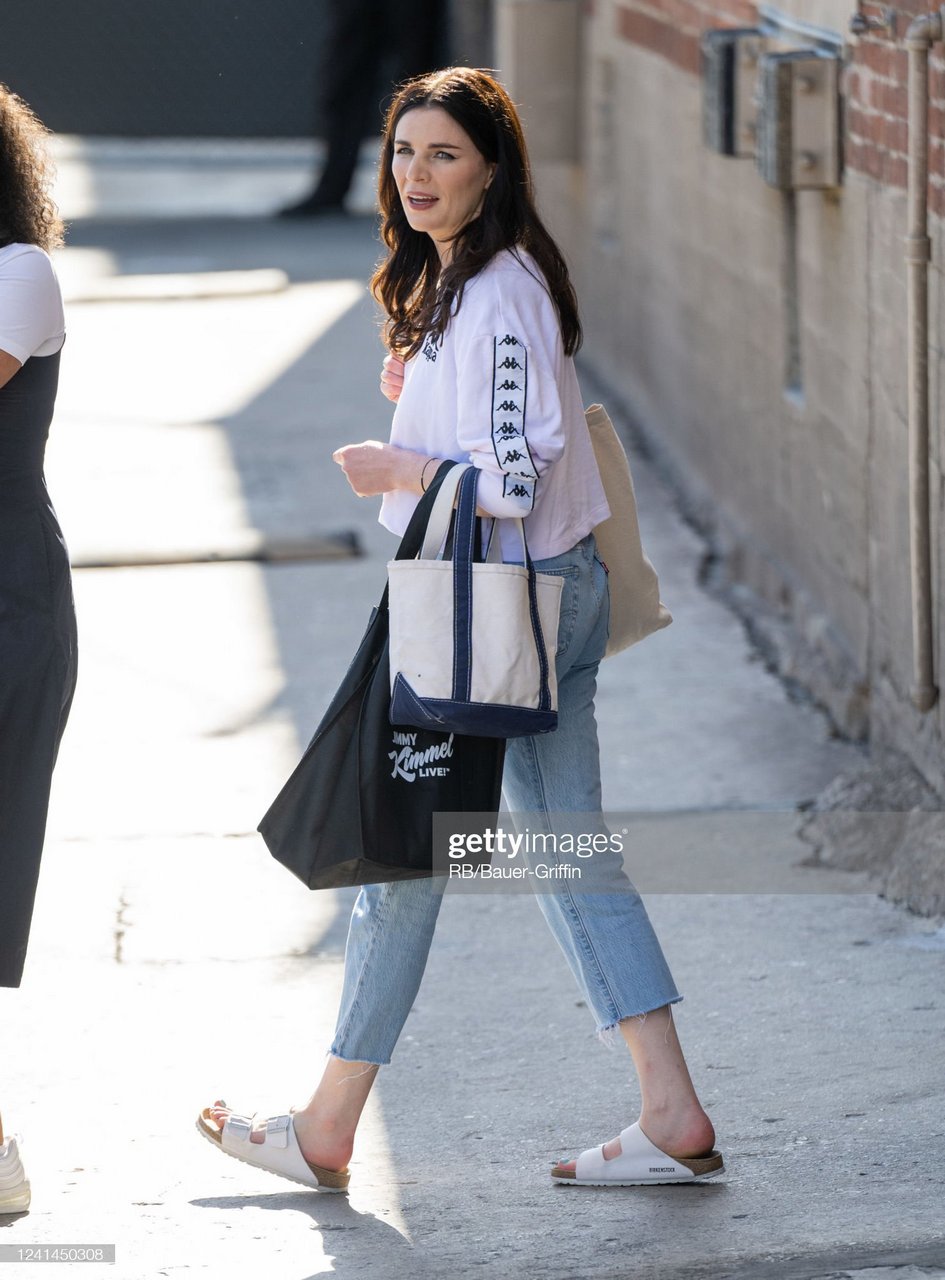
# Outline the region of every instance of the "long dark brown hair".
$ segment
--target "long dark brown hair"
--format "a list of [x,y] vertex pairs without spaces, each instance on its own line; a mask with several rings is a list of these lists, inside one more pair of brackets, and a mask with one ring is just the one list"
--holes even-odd
[[0,248],[15,242],[29,243],[48,251],[63,243],[63,225],[49,193],[51,171],[46,152],[47,131],[27,105],[4,85],[0,84]]
[[[465,286],[500,250],[523,248],[534,258],[558,312],[565,354],[572,355],[581,345],[582,335],[575,294],[563,256],[538,215],[524,137],[517,111],[505,89],[486,71],[455,66],[406,81],[394,98],[386,116],[379,168],[378,191],[382,239],[389,252],[372,277],[371,290],[388,314],[384,335],[390,350],[406,359],[416,354],[428,334],[438,341],[445,332],[451,316],[461,305]],[[494,177],[485,192],[481,212],[454,235],[450,263],[443,271],[435,244],[429,234],[412,229],[407,219],[393,174],[394,137],[400,118],[412,108],[437,106],[443,109],[463,128],[487,163],[496,165]]]

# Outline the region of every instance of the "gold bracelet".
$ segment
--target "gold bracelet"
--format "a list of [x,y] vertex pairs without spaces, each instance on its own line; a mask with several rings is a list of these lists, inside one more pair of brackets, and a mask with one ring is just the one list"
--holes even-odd
[[439,460],[433,457],[432,457],[427,459],[421,472],[420,483],[421,481],[421,490],[424,494],[426,491],[426,487],[424,481],[425,473],[431,462],[435,463]]

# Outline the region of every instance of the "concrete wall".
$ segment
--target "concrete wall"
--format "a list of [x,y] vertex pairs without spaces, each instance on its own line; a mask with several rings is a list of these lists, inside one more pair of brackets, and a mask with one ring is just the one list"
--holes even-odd
[[310,136],[317,124],[317,83],[328,9],[327,0],[278,0],[267,6],[240,0],[166,0],[150,5],[108,0],[5,0],[0,79],[24,97],[50,128],[58,132],[87,135],[144,136]]
[[[266,4],[243,0],[162,0],[153,4],[113,0],[4,0],[0,79],[26,99],[49,127],[63,133],[128,137],[307,137],[323,131],[320,83],[333,7],[331,0],[271,0]],[[442,0],[441,58],[490,64],[492,40],[489,0]],[[375,91],[378,102],[404,70],[392,53],[378,70]],[[446,27],[456,36],[451,52]]]
[[[753,4],[672,0],[620,4],[616,0],[497,0],[498,61],[534,139],[542,204],[574,267],[587,333],[585,357],[606,379],[676,475],[735,579],[755,589],[789,627],[787,666],[823,701],[842,730],[904,750],[938,787],[945,773],[945,706],[920,716],[908,701],[911,672],[905,304],[906,56],[883,32],[856,41],[846,34],[855,5],[834,0],[780,5],[783,14],[830,27],[842,38],[846,166],[839,188],[786,194],[766,185],[751,160],[718,156],[702,144],[699,39],[704,28],[757,23]],[[931,347],[934,575],[936,608],[945,597],[945,487],[942,476],[943,276],[945,74],[939,45],[933,57]],[[898,6],[900,38],[911,14],[925,10],[915,4]],[[563,122],[573,115],[581,122],[576,151]],[[936,637],[936,671],[942,671],[941,636]]]

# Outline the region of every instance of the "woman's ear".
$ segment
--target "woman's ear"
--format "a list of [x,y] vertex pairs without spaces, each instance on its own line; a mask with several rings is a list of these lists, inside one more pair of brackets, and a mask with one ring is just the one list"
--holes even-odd
[[494,162],[489,164],[489,174],[484,189],[488,189],[492,182],[498,165]]

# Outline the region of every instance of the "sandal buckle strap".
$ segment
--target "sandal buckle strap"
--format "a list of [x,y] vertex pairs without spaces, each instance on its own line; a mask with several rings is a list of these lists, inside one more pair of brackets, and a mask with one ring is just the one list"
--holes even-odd
[[269,1118],[266,1125],[266,1143],[282,1148],[287,1148],[289,1144],[289,1128],[291,1124],[291,1118],[288,1114]]
[[252,1130],[252,1119],[248,1117],[231,1113],[225,1121],[223,1132],[223,1139],[230,1138],[237,1141],[248,1141]]

